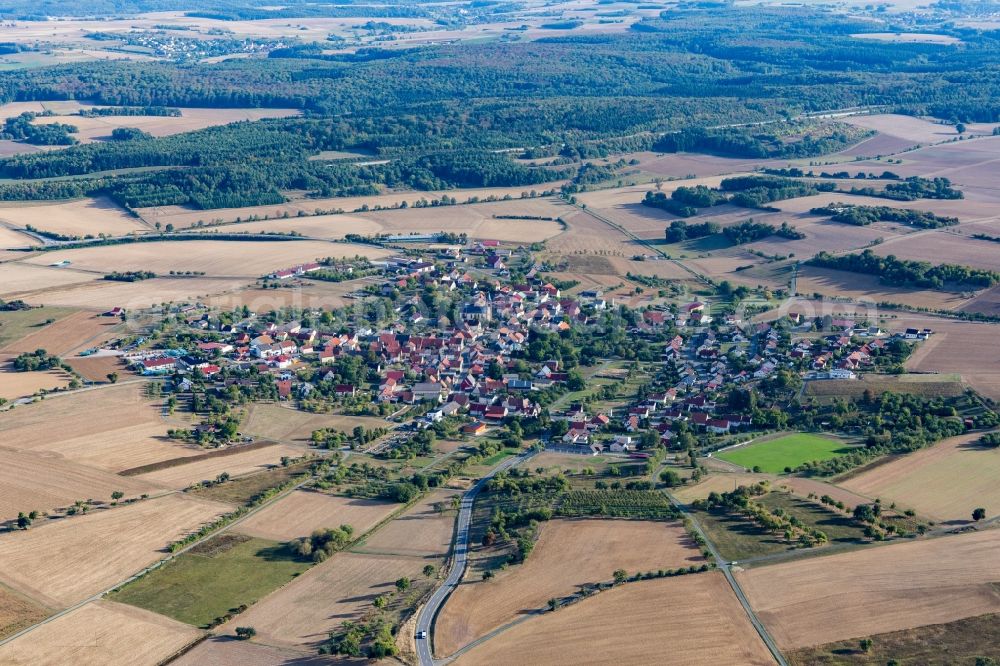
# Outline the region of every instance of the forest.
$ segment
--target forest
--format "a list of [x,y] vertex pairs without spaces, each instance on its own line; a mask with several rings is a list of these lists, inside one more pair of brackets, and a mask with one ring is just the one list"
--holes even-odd
[[925,289],[966,288],[988,288],[1000,282],[1000,272],[974,268],[952,264],[933,265],[928,262],[905,260],[899,259],[892,255],[881,257],[868,249],[858,254],[834,255],[822,251],[806,263],[814,266],[878,276],[882,283],[893,286]]
[[861,206],[838,203],[811,209],[810,213],[820,215],[829,215],[833,221],[859,226],[865,226],[878,222],[894,222],[924,229],[933,229],[948,226],[953,226],[959,223],[958,218],[952,217],[940,216],[927,211],[904,209],[882,206]]
[[[116,174],[73,185],[13,183],[0,187],[0,199],[78,196],[80,192],[104,191],[130,206],[180,202],[205,208],[278,202],[286,189],[304,190],[316,196],[367,193],[384,186],[432,189],[477,185],[530,185],[566,178],[566,172],[525,167],[494,151],[507,150],[557,154],[569,160],[638,150],[696,150],[739,155],[794,157],[840,149],[866,136],[837,123],[792,120],[802,114],[854,106],[876,106],[902,113],[931,114],[955,122],[1000,120],[1000,35],[952,28],[963,39],[961,48],[933,44],[864,42],[849,35],[871,28],[866,21],[803,8],[726,6],[722,8],[685,7],[643,20],[622,34],[572,34],[529,41],[445,44],[418,49],[362,49],[356,53],[330,54],[308,49],[282,49],[265,58],[243,58],[211,63],[99,61],[0,72],[0,101],[78,99],[96,105],[172,109],[182,107],[288,107],[302,110],[304,117],[241,123],[165,138],[145,137],[0,159],[0,176],[19,180],[92,175],[99,171],[156,167],[154,174]],[[391,162],[377,167],[308,160],[323,150],[362,150]],[[748,189],[730,198],[738,205],[760,206],[792,191]],[[928,195],[907,182],[892,183],[883,194],[897,199]],[[243,17],[248,6],[230,0],[212,11]],[[468,21],[477,21],[493,5],[470,3]],[[325,6],[290,3],[288,13],[307,14]],[[935,198],[955,197],[955,191],[934,185]],[[133,5],[156,6],[158,2],[135,0]]]

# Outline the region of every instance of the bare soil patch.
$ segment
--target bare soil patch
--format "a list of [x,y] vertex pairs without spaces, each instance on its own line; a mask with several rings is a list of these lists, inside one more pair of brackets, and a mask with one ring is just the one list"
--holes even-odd
[[119,356],[106,356],[74,357],[65,359],[65,362],[85,379],[94,382],[108,382],[108,374],[116,373],[123,377],[129,377],[128,370]]
[[202,632],[194,628],[154,613],[122,604],[102,600],[90,603],[48,624],[43,625],[7,644],[0,646],[0,662],[14,666],[59,666],[69,663],[81,666],[129,666],[161,663],[199,638]]
[[620,568],[632,572],[700,565],[705,560],[682,526],[655,522],[604,520],[553,520],[543,525],[535,548],[524,564],[499,572],[493,580],[485,581],[468,578],[455,590],[440,612],[436,623],[435,648],[439,655],[446,656],[500,626],[534,610],[544,608],[549,598],[565,596],[577,592],[580,585],[611,581],[615,570]]
[[946,310],[958,309],[969,300],[958,293],[940,291],[908,289],[888,286],[881,283],[878,277],[811,266],[801,266],[798,273],[797,288],[798,293],[810,295],[816,293],[832,297],[844,297],[875,302],[891,302],[910,306]]
[[385,420],[375,417],[338,415],[334,414],[314,414],[284,407],[276,404],[258,404],[252,406],[243,427],[245,432],[264,438],[292,442],[304,442],[311,441],[311,435],[314,430],[325,428],[334,428],[347,432],[359,425],[369,429],[391,425]]
[[[541,665],[622,663],[651,666],[670,662],[697,665],[733,664],[752,665],[774,664],[772,659],[720,572],[702,574],[625,584],[566,608],[527,621],[478,646],[458,659],[458,665],[516,663]],[[612,627],[617,620],[627,622],[628,629],[617,630]]]
[[758,614],[783,650],[801,648],[824,643],[943,622],[997,611],[1000,607],[1000,595],[994,583],[1000,579],[1000,561],[995,555],[1000,538],[1000,531],[987,530],[946,537],[902,543],[763,567],[739,572],[738,579]]
[[[264,645],[258,643],[239,640],[230,636],[215,636],[203,641],[180,657],[171,662],[171,666],[232,666],[237,664],[241,666],[274,666],[278,664],[293,664],[297,666],[322,666],[331,664],[334,660],[328,657],[321,657],[308,653]],[[336,663],[349,663],[341,657]]]
[[223,505],[174,495],[170,495],[104,510],[93,510],[86,515],[63,518],[26,531],[0,535],[0,579],[11,587],[54,607],[65,607],[107,588],[162,557],[168,544],[221,514],[228,508]]
[[11,357],[6,355],[0,355],[0,398],[11,400],[31,396],[40,391],[47,391],[64,388],[68,386],[70,379],[68,374],[60,370],[21,372],[15,371],[11,365]]
[[0,586],[0,639],[7,637],[43,619],[49,615],[49,611],[23,596],[13,591]]
[[314,491],[298,490],[272,504],[240,524],[239,531],[252,536],[279,541],[286,541],[311,534],[316,529],[339,527],[342,523],[351,525],[358,536],[366,532],[399,507],[398,504],[375,500],[330,495]]

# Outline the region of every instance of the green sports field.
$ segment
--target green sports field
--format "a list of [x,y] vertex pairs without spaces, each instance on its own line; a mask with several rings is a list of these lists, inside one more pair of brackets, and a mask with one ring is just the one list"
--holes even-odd
[[775,439],[752,444],[748,446],[716,454],[717,458],[751,469],[758,466],[764,473],[783,473],[786,467],[793,469],[806,462],[831,459],[851,450],[842,441],[817,435],[802,433],[796,433]]

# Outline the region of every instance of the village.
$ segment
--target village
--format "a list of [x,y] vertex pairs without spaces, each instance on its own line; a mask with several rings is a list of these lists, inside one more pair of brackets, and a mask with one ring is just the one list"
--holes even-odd
[[[356,304],[339,312],[255,313],[247,308],[230,314],[192,305],[175,307],[171,317],[180,327],[169,339],[186,341],[185,345],[162,349],[153,339],[124,353],[123,359],[139,374],[173,377],[170,391],[190,393],[194,380],[208,392],[223,395],[228,386],[267,383],[275,400],[309,410],[335,411],[362,404],[372,413],[396,416],[401,428],[419,431],[446,419],[459,419],[463,436],[476,437],[514,420],[544,424],[540,444],[565,452],[643,457],[653,448],[712,450],[734,442],[744,432],[781,426],[781,416],[752,408],[736,409],[726,392],[743,387],[760,387],[784,372],[797,387],[805,380],[854,380],[867,370],[884,370],[887,344],[928,339],[932,331],[913,329],[891,336],[880,328],[850,319],[812,320],[793,312],[771,321],[741,321],[730,308],[699,301],[657,304],[632,313],[598,290],[579,290],[571,297],[543,275],[528,249],[484,239],[464,245],[421,245],[411,242],[402,253],[375,264],[366,260],[300,264],[262,276],[262,283],[282,287],[326,273],[360,281]],[[644,381],[613,398],[601,401],[576,353],[546,356],[530,342],[551,337],[571,341],[602,323],[627,329],[627,334],[650,345],[659,356],[650,362],[632,361],[632,372],[641,367]],[[369,447],[378,451],[408,439],[390,433]],[[583,345],[588,364],[615,362],[624,373],[623,362],[596,358]],[[216,447],[240,444],[213,437]],[[201,427],[217,431],[219,423],[207,422]],[[105,314],[124,316],[120,307]]]

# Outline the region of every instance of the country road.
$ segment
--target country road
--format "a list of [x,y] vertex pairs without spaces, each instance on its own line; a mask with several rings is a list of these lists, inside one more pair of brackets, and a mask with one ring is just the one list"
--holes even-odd
[[723,573],[755,629],[779,666],[788,666],[775,642],[759,619],[732,573],[730,563],[722,557],[715,546],[707,536],[696,519],[687,512],[683,503],[676,499],[671,492],[667,492],[669,499],[682,513],[690,522],[693,527],[702,538],[716,561],[718,567]]
[[506,460],[480,479],[463,495],[456,524],[454,555],[451,568],[443,585],[437,589],[420,612],[416,626],[416,632],[427,632],[427,639],[417,639],[417,650],[420,666],[435,666],[432,651],[432,628],[438,612],[449,595],[457,587],[465,572],[467,561],[469,531],[475,498],[490,479],[497,474],[531,458],[536,452],[532,450]]

